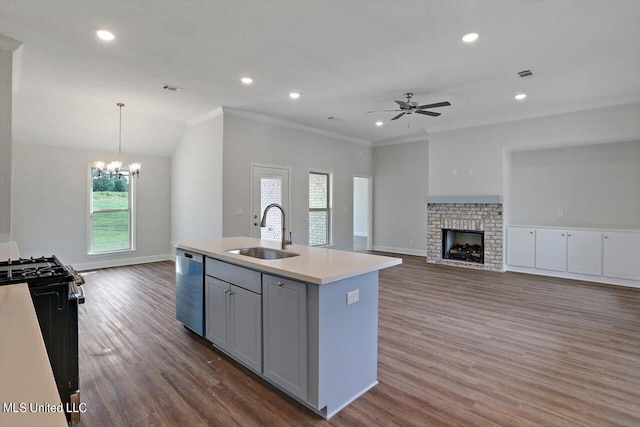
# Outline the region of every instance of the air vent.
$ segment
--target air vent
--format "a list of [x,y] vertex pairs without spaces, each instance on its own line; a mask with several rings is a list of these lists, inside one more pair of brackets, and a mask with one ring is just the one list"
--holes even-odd
[[518,75],[522,78],[529,78],[533,76],[533,74],[531,70],[526,70],[518,72]]
[[170,91],[177,92],[181,92],[185,89],[183,88],[171,85],[165,85],[164,84],[163,89]]

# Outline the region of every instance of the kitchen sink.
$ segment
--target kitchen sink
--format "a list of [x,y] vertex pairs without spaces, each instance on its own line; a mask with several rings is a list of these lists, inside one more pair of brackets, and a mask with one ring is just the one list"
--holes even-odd
[[229,250],[227,252],[251,257],[255,258],[272,260],[273,259],[280,259],[299,256],[300,254],[270,248],[260,247],[250,247],[248,248],[244,248]]

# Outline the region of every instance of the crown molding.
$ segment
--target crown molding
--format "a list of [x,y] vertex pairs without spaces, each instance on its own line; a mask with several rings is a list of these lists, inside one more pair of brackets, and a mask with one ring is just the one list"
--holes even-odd
[[429,133],[423,128],[417,135],[415,134],[405,137],[388,139],[377,142],[373,144],[373,147],[380,147],[408,143],[424,141],[428,139]]
[[6,36],[0,34],[0,50],[4,50],[6,51],[13,52],[19,48],[23,43],[21,42]]
[[191,127],[204,122],[215,117],[219,116],[223,114],[223,108],[224,107],[220,106],[213,110],[203,115],[186,122],[187,126]]
[[317,128],[269,116],[256,113],[233,109],[225,106],[222,107],[225,114],[237,117],[244,118],[269,124],[273,125],[280,126],[328,137],[370,147],[372,146],[371,142],[364,140]]

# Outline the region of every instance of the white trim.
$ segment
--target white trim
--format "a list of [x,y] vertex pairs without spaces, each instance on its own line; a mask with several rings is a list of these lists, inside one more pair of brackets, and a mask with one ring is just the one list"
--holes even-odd
[[273,125],[280,126],[328,137],[353,143],[370,147],[372,147],[372,143],[369,141],[344,135],[337,133],[285,120],[261,114],[238,110],[232,109],[226,106],[222,106],[223,113],[233,116],[253,120]]
[[186,122],[187,127],[191,127],[204,122],[208,120],[223,114],[223,109],[221,105],[213,110],[201,116],[199,116],[193,119]]
[[376,251],[394,253],[401,254],[419,256],[427,256],[427,250],[420,250],[404,248],[390,247],[385,246],[373,245],[371,250]]
[[0,50],[2,50],[12,52],[16,51],[17,49],[21,47],[23,43],[19,41],[3,35],[0,35]]
[[171,261],[175,260],[175,254],[163,254],[159,255],[132,258],[116,259],[83,263],[74,263],[73,265],[76,270],[81,271],[122,266],[140,264],[163,261]]
[[640,281],[634,280],[613,278],[604,276],[588,275],[558,271],[549,271],[540,269],[525,267],[520,267],[505,265],[505,271],[552,277],[584,281],[602,284],[613,285],[637,288],[640,288]]

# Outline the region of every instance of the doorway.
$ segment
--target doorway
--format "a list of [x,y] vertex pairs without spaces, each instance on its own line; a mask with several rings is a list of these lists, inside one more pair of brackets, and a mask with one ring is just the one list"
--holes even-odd
[[272,209],[267,213],[266,227],[260,227],[263,212],[268,205],[272,203],[277,203],[282,206],[286,214],[286,220],[285,227],[289,232],[290,216],[289,191],[289,177],[290,173],[289,168],[253,165],[252,170],[252,237],[268,240],[280,241],[282,238],[282,228],[283,228],[281,212],[277,209]]
[[353,177],[353,250],[359,252],[367,251],[371,249],[371,177]]

